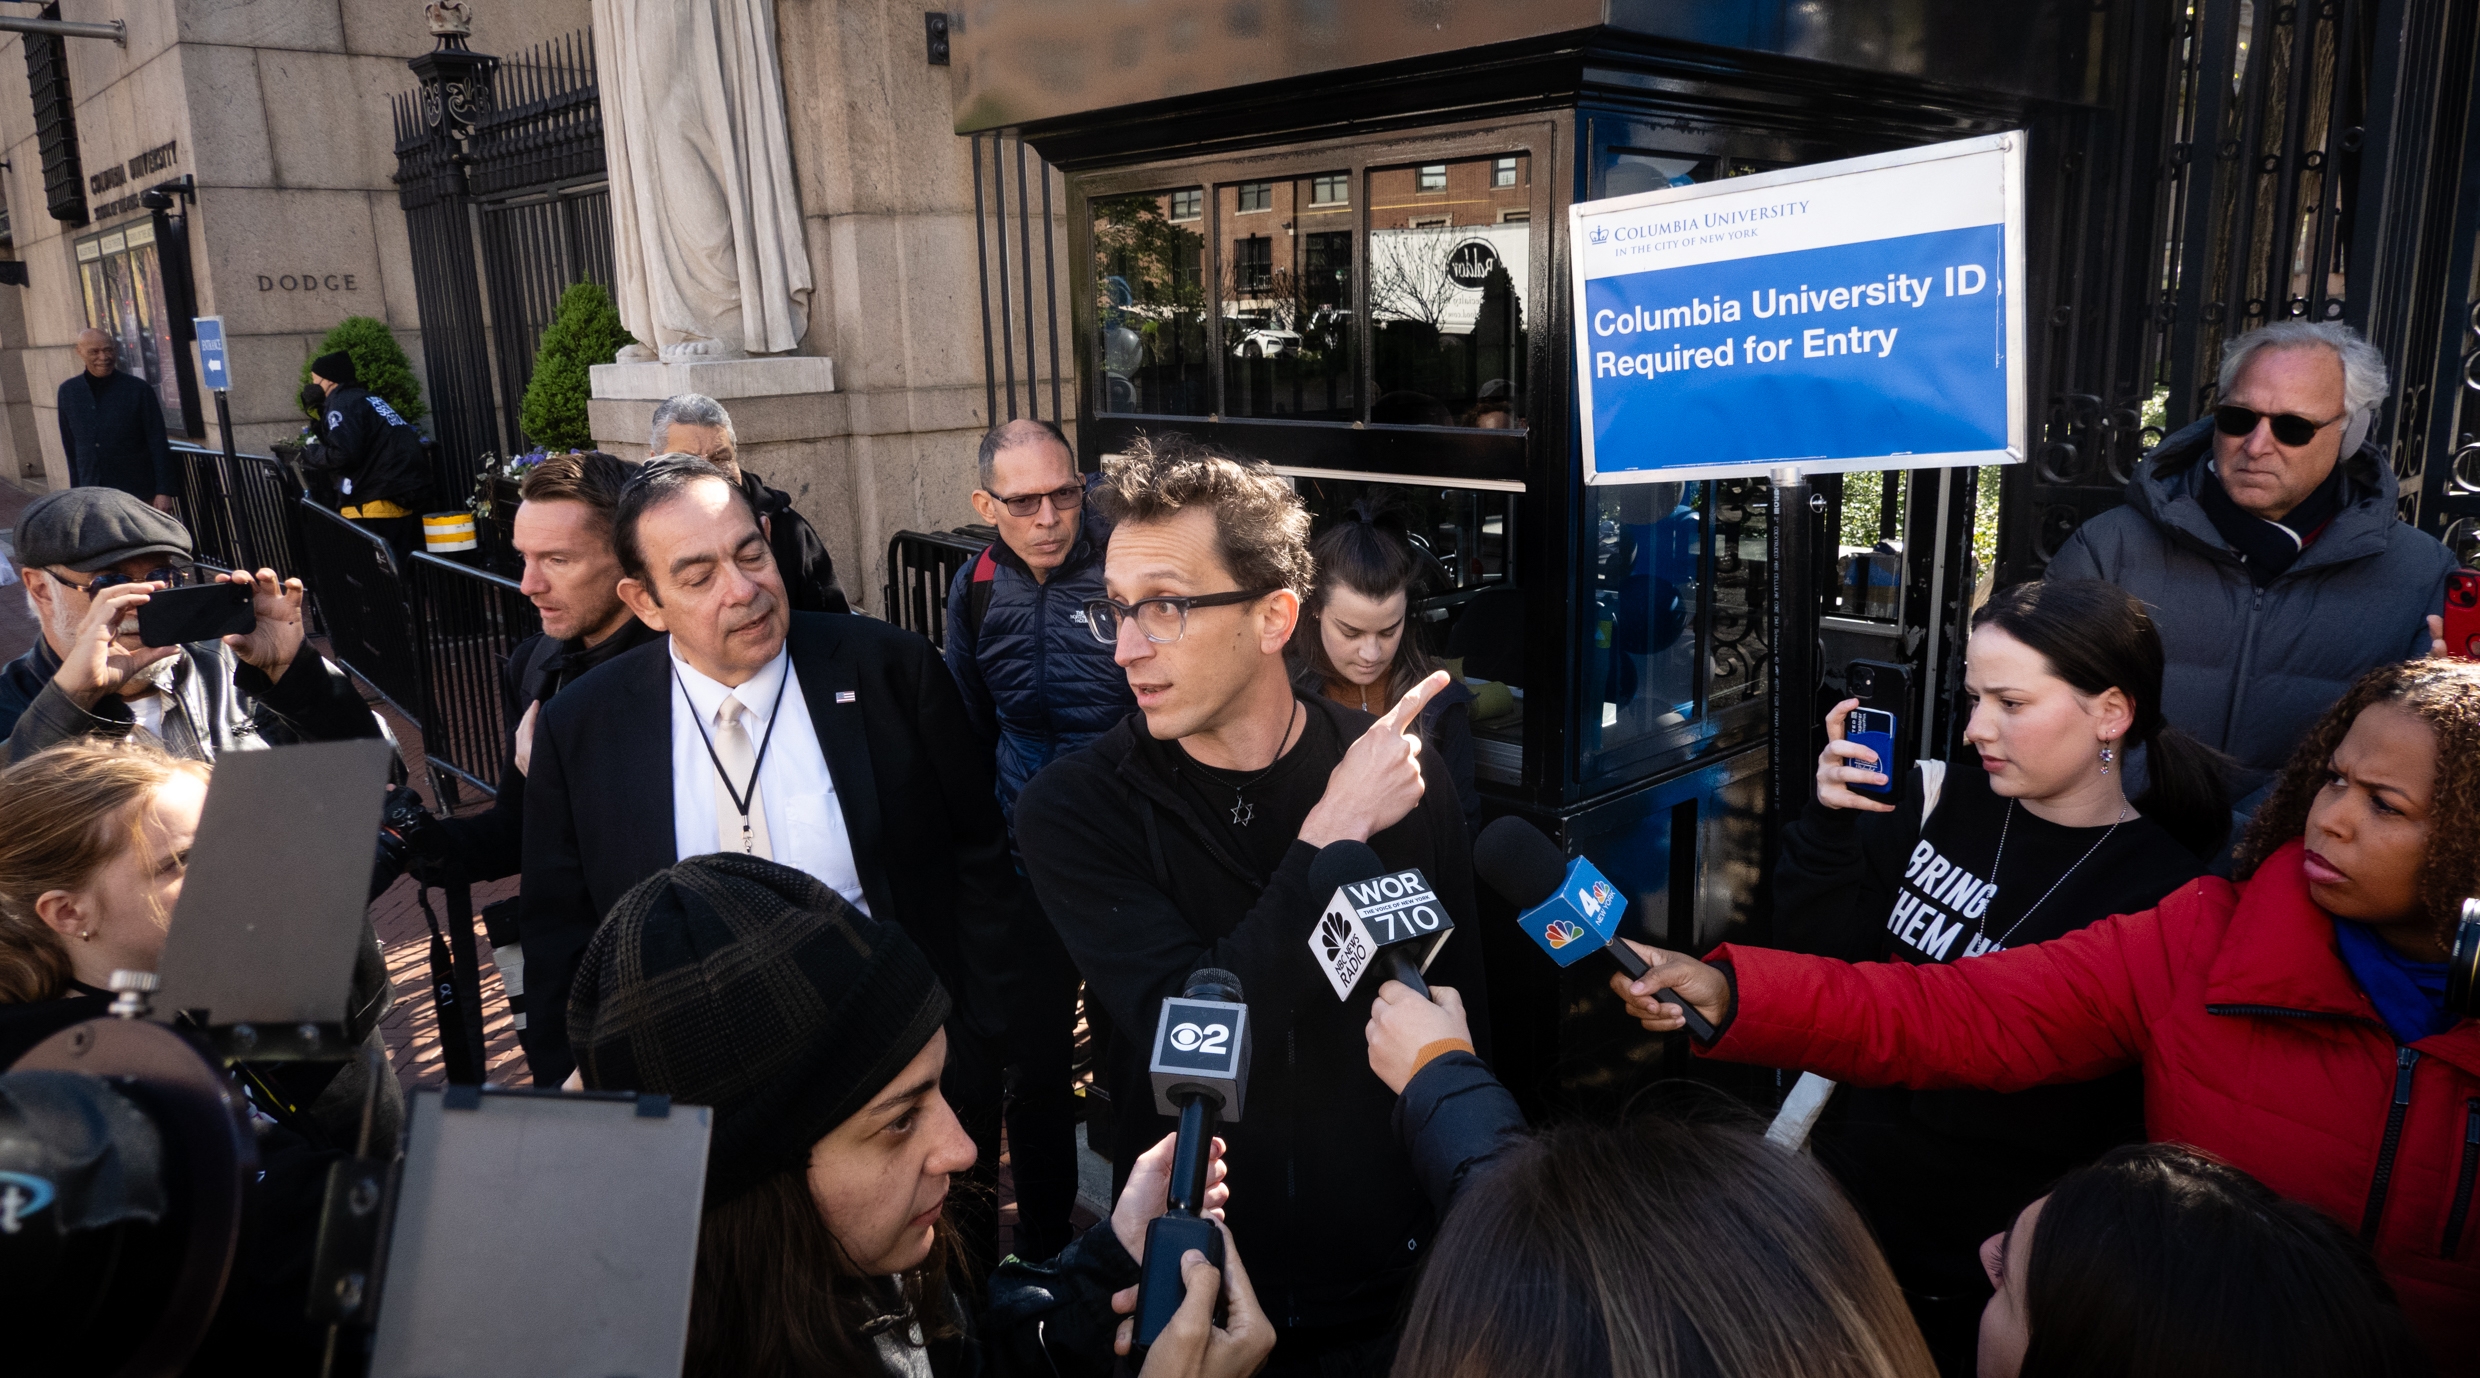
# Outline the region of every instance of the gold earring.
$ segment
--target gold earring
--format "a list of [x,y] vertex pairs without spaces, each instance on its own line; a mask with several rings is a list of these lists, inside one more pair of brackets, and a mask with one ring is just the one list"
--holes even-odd
[[81,941],[86,941],[91,942],[93,935],[93,929],[90,927],[83,930],[80,935]]

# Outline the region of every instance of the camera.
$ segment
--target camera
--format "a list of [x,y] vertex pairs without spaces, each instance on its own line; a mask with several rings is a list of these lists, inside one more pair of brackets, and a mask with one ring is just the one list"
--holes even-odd
[[437,886],[445,883],[439,872],[449,855],[448,839],[438,820],[423,803],[419,795],[407,785],[391,782],[386,788],[369,897],[375,899],[409,869],[421,884]]

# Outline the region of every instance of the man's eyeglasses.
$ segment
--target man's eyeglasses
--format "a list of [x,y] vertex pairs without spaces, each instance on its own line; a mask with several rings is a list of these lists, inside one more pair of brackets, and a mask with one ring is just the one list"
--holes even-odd
[[1081,508],[1084,492],[1081,485],[1071,485],[1048,492],[1012,497],[1003,497],[995,493],[988,493],[992,498],[1004,506],[1010,514],[1019,517],[1034,516],[1044,501],[1048,500],[1058,513],[1075,512]]
[[2344,419],[2347,412],[2320,423],[2294,414],[2269,414],[2234,405],[2216,407],[2214,414],[2216,428],[2222,434],[2233,437],[2245,437],[2253,433],[2261,420],[2269,423],[2273,437],[2280,444],[2291,447],[2305,446],[2319,431]]
[[47,571],[54,582],[83,593],[90,597],[113,587],[141,582],[159,582],[171,587],[181,586],[187,581],[188,571],[177,567],[163,566],[151,570],[139,577],[113,572],[100,573],[82,585],[55,572]]
[[1123,620],[1131,620],[1148,641],[1156,643],[1176,642],[1183,636],[1190,609],[1209,608],[1252,602],[1279,590],[1261,589],[1191,597],[1166,596],[1142,599],[1133,604],[1123,604],[1106,598],[1088,601],[1084,606],[1090,630],[1097,641],[1116,646]]

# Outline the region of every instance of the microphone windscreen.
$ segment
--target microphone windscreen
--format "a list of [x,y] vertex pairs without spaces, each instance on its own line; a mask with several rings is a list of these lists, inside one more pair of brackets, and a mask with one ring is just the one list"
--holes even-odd
[[1200,968],[1190,974],[1184,992],[1187,998],[1238,1004],[1245,1003],[1240,978],[1228,970],[1217,968]]
[[1519,817],[1510,815],[1499,818],[1481,830],[1473,846],[1473,872],[1501,896],[1523,911],[1545,902],[1559,890],[1567,870],[1566,860],[1554,843],[1537,828]]
[[1321,850],[1313,861],[1309,874],[1309,888],[1317,904],[1324,905],[1335,891],[1348,884],[1370,880],[1389,873],[1390,869],[1371,847],[1360,841],[1343,840],[1331,843]]

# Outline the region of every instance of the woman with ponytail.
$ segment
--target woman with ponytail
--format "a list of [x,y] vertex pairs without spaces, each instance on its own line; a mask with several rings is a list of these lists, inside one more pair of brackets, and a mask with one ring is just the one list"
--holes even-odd
[[[1812,804],[1785,829],[1775,873],[1776,939],[1788,948],[1858,961],[1949,963],[2058,938],[2108,915],[2144,910],[2202,872],[2228,832],[2229,800],[2214,753],[2165,723],[2159,708],[2165,654],[2153,623],[2133,597],[2104,582],[2080,580],[2022,584],[2000,591],[1974,615],[1966,662],[1971,757],[1952,763],[1922,760],[1883,798],[1853,788],[1888,784],[1869,749],[1845,738],[1851,699],[1831,710]],[[1971,1373],[1979,1314],[1990,1293],[1977,1248],[2054,1179],[2143,1134],[2141,1080],[2131,1070],[2094,1082],[1998,1095],[1978,1091],[1844,1090],[1814,1134],[1817,1151],[1873,1224],[1943,1372]],[[2142,746],[2150,781],[2133,799],[2125,792],[2125,759]]]
[[[1435,560],[1411,543],[1399,503],[1371,496],[1354,502],[1342,519],[1314,539],[1315,582],[1289,649],[1297,688],[1376,715],[1383,713],[1403,694],[1441,667],[1424,649],[1412,622],[1412,604]],[[1479,803],[1469,711],[1475,695],[1453,677],[1445,688],[1431,698],[1421,714],[1419,736],[1437,749],[1449,769],[1470,831],[1479,829]]]

